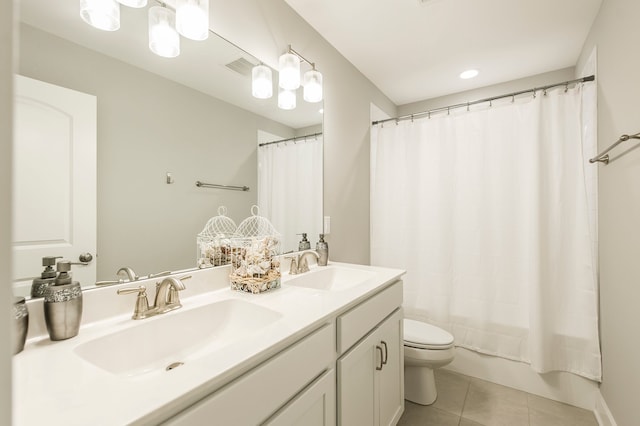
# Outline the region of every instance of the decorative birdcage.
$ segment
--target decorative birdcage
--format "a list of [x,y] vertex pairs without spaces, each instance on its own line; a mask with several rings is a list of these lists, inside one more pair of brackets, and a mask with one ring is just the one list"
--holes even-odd
[[204,228],[197,236],[197,262],[199,267],[218,266],[230,264],[232,259],[231,239],[235,236],[237,227],[234,221],[226,215],[227,211],[226,207],[220,206],[218,209],[218,216],[213,217],[208,220]]
[[258,215],[259,211],[258,206],[253,206],[251,210],[252,215],[243,221],[238,227],[236,231],[237,236],[231,239],[232,269],[230,276],[231,289],[257,294],[280,287],[280,265],[277,257],[280,253],[280,245],[281,237],[267,218]]

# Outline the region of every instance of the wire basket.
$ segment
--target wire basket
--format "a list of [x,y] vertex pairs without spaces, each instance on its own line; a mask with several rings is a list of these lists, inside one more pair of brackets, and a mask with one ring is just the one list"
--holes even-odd
[[231,252],[231,240],[236,234],[237,227],[234,221],[230,218],[226,216],[227,210],[223,205],[218,208],[218,216],[213,217],[208,220],[204,228],[197,236],[197,263],[199,267],[219,266],[223,265],[230,264],[232,259]]
[[230,275],[230,283],[232,289],[256,294],[280,287],[280,263],[277,257],[280,253],[280,246],[281,236],[267,219],[258,215],[259,211],[257,206],[253,206],[251,210],[252,214],[239,225],[236,231],[237,236],[231,239],[232,271]]

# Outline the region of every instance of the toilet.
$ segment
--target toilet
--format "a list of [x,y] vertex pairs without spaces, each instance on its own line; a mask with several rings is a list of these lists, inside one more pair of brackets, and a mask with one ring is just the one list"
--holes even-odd
[[442,367],[452,362],[455,354],[454,347],[454,337],[446,331],[435,326],[419,321],[404,318],[403,322],[404,330],[404,363],[405,385],[405,399],[421,405],[429,405],[436,401],[437,395],[434,373],[434,369]]

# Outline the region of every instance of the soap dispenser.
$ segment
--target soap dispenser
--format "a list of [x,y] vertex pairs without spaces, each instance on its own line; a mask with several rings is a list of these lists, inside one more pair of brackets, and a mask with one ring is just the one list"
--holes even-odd
[[326,266],[328,262],[328,251],[329,253],[328,243],[324,241],[324,234],[319,234],[319,240],[316,245],[316,251],[319,256],[318,262],[318,266]]
[[44,311],[46,326],[50,339],[54,341],[72,338],[78,334],[81,320],[83,303],[81,287],[79,283],[73,281],[70,273],[71,267],[71,261],[58,261],[57,266],[58,275],[54,284],[47,288],[44,298]]
[[44,297],[46,290],[50,285],[54,284],[56,276],[56,271],[52,268],[56,263],[56,259],[61,258],[61,256],[46,256],[42,258],[42,264],[45,268],[41,274],[40,278],[35,278],[32,283],[31,292],[31,298],[37,298]]
[[300,251],[309,250],[311,247],[310,243],[307,239],[307,233],[304,233],[300,234],[296,234],[298,235],[302,235],[302,239],[299,243],[299,246],[298,250]]

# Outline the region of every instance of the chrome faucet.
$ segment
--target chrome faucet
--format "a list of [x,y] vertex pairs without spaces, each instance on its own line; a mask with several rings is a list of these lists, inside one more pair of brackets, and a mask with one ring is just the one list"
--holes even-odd
[[124,288],[116,290],[118,295],[135,293],[138,294],[132,318],[135,320],[142,319],[165,313],[178,308],[182,307],[179,298],[178,292],[187,288],[182,281],[192,278],[189,276],[185,276],[180,278],[170,277],[166,278],[161,282],[156,283],[156,293],[153,306],[149,306],[148,300],[146,292],[146,287],[142,286],[134,288]]
[[165,278],[160,284],[156,286],[156,294],[154,303],[155,309],[157,309],[159,314],[180,308],[182,306],[179,300],[179,296],[178,291],[184,290],[186,287],[182,281],[191,278],[191,276],[187,276],[179,279],[174,277]]
[[291,264],[289,274],[292,275],[304,273],[309,271],[309,267],[307,257],[307,255],[311,255],[315,257],[317,263],[319,259],[319,255],[316,251],[312,250],[305,250],[297,256],[288,256],[284,258],[291,259]]
[[129,281],[137,281],[139,278],[139,276],[135,274],[135,272],[130,267],[126,266],[127,267],[123,267],[118,270],[116,275],[120,276],[125,275],[126,275]]

